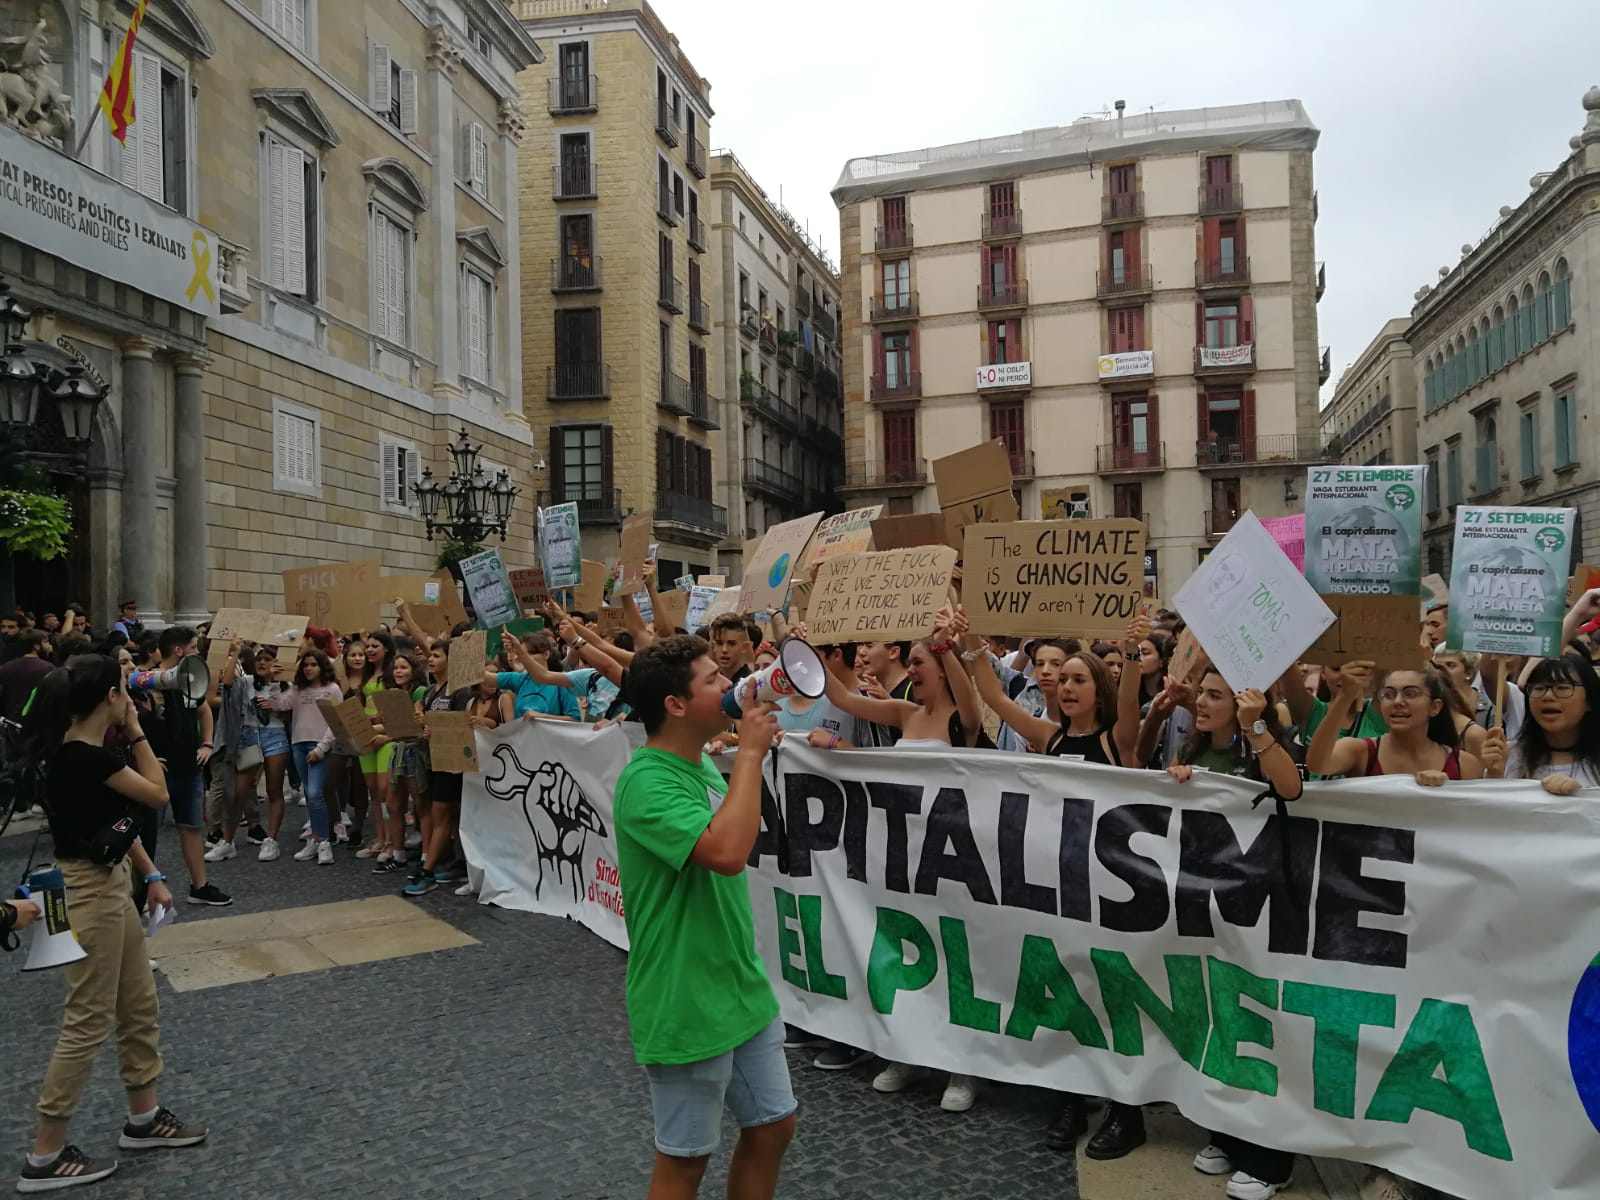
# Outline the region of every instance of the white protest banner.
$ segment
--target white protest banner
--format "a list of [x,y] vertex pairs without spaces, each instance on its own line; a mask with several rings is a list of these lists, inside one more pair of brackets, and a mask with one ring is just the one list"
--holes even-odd
[[1268,689],[1336,618],[1251,512],[1247,511],[1172,599],[1174,605],[1233,690]]
[[[819,750],[785,745],[768,786],[749,884],[758,945],[787,1022],[896,1061],[1131,1103],[1170,1101],[1197,1124],[1286,1150],[1377,1164],[1466,1200],[1593,1200],[1600,1164],[1600,818],[1592,796],[1552,797],[1532,783],[1477,782],[1422,789],[1403,776],[1310,784],[1286,814],[1252,804],[1258,785],[1204,772],[1182,785],[1162,774],[982,751]],[[612,790],[634,743],[623,726],[598,731],[540,721],[477,735],[483,776],[467,778],[462,830],[468,856],[485,867],[484,901],[576,919],[620,947]]]
[[691,633],[709,623],[710,618],[708,614],[710,607],[722,589],[695,585],[689,590],[689,603],[685,616],[684,625]]
[[572,588],[579,584],[582,573],[582,553],[577,502],[567,502],[536,510],[536,531],[541,565],[545,572],[547,586],[552,589]]
[[1549,657],[1559,653],[1572,553],[1571,543],[1576,509],[1569,508],[1483,507],[1458,507],[1449,589],[1450,605],[1445,646],[1459,650]]

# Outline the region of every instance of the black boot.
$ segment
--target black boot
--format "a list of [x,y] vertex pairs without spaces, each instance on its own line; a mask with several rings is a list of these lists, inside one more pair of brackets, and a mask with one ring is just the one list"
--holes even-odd
[[1048,1149],[1059,1152],[1069,1152],[1075,1149],[1077,1140],[1087,1131],[1087,1117],[1082,1097],[1068,1093],[1063,1098],[1063,1105],[1057,1117],[1047,1128],[1044,1141]]
[[1123,1157],[1146,1142],[1146,1131],[1141,1107],[1111,1102],[1099,1128],[1086,1144],[1085,1153],[1090,1159],[1109,1160]]

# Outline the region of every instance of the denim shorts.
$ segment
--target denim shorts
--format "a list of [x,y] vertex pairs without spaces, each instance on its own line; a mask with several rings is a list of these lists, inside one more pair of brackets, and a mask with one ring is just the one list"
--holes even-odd
[[262,753],[265,758],[289,755],[290,749],[289,731],[283,725],[275,723],[259,730],[259,739]]
[[203,772],[197,767],[181,770],[173,770],[169,768],[166,780],[169,798],[171,819],[179,828],[200,829],[205,827],[205,802]]
[[710,1059],[684,1064],[648,1064],[644,1067],[650,1084],[656,1149],[669,1157],[692,1158],[709,1156],[719,1147],[723,1106],[729,1109],[742,1129],[766,1125],[786,1118],[797,1110],[783,1048],[784,1028],[781,1019],[777,1019],[735,1049]]

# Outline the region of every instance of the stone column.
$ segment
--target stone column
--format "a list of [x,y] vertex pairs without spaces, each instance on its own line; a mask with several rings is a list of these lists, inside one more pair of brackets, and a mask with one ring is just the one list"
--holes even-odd
[[203,374],[209,359],[184,355],[174,360],[175,388],[174,419],[176,490],[173,501],[174,584],[175,622],[191,626],[210,617],[207,590],[207,564],[208,532],[205,469]]
[[150,625],[163,625],[166,615],[158,610],[157,582],[158,522],[156,498],[157,478],[162,466],[153,383],[153,355],[155,343],[136,337],[122,340],[122,384],[121,409],[124,469],[121,528],[107,532],[122,542],[122,600],[131,599],[139,605],[141,616]]
[[455,181],[459,172],[457,157],[461,133],[457,125],[453,77],[460,64],[461,48],[448,28],[441,24],[429,27],[426,84],[427,99],[423,111],[431,116],[434,158],[431,202],[434,218],[430,223],[435,263],[433,295],[436,373],[433,394],[460,395],[461,345],[457,263]]

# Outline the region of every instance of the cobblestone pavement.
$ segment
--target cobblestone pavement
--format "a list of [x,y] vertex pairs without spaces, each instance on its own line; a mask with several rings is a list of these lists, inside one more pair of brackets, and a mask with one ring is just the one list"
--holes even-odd
[[[82,1193],[107,1200],[274,1197],[469,1198],[643,1197],[652,1158],[648,1101],[642,1074],[632,1060],[623,1005],[624,956],[576,924],[484,906],[441,889],[418,903],[483,943],[450,951],[177,994],[162,980],[163,1099],[182,1115],[208,1121],[213,1135],[202,1148],[141,1154],[124,1152],[118,1174]],[[934,1082],[895,1097],[872,1092],[870,1065],[845,1075],[820,1073],[790,1051],[801,1124],[778,1191],[783,1198],[930,1198],[1078,1200],[1072,1157],[1045,1151],[1040,1140],[1051,1110],[1045,1093],[991,1087],[967,1115],[944,1114]],[[21,974],[21,952],[0,961],[0,1057],[7,1101],[0,1115],[0,1188],[9,1189],[31,1134],[33,1104],[54,1042],[64,984],[61,971]],[[228,910],[178,906],[182,922],[384,894],[400,887],[394,876],[378,879],[345,852],[332,869],[282,859],[263,865],[243,851],[239,859],[213,867],[215,881],[237,897]],[[72,1136],[90,1153],[112,1153],[123,1112],[113,1047],[105,1046]],[[0,839],[0,879],[17,878],[31,837]],[[702,1195],[723,1196],[726,1158],[736,1132],[730,1123]],[[170,828],[164,830],[157,860],[179,881],[183,873]]]

